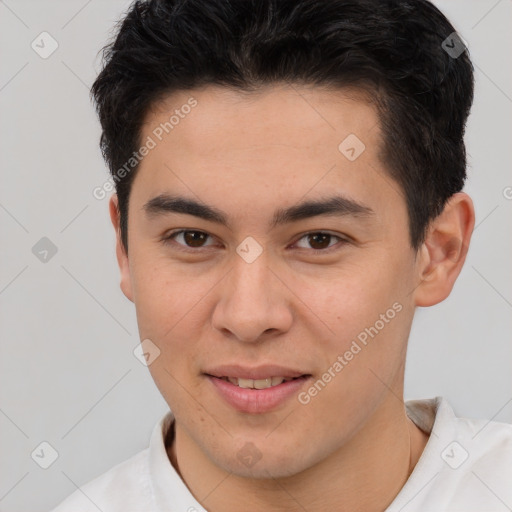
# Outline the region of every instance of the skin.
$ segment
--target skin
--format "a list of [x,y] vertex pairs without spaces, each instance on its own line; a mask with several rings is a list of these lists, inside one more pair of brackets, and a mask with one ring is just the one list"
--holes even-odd
[[[351,91],[274,85],[249,95],[214,86],[171,94],[149,112],[141,131],[141,141],[193,95],[198,105],[143,159],[133,183],[128,214],[128,254],[121,245],[116,195],[110,201],[110,215],[117,234],[117,252],[123,293],[135,304],[141,340],[148,338],[162,351],[148,369],[175,416],[175,438],[169,442],[168,457],[198,501],[210,511],[238,511],[242,502],[251,511],[382,511],[390,504],[408,479],[429,438],[404,414],[403,389],[406,348],[415,309],[439,303],[448,296],[463,265],[475,219],[471,199],[464,193],[455,194],[429,228],[425,242],[417,252],[410,247],[408,217],[403,193],[378,158],[381,136],[376,110],[364,97]],[[350,346],[359,333],[374,324],[396,302],[403,309],[305,406],[294,397],[269,413],[255,414],[238,412],[225,402],[202,373],[206,368],[227,363],[255,366],[274,363],[302,370],[318,379]],[[374,210],[372,216],[317,216],[268,229],[275,210],[303,201],[331,196],[334,191]],[[145,202],[165,192],[199,200],[226,213],[230,228],[186,214],[146,215]],[[352,132],[367,146],[357,160],[349,161],[337,147]],[[235,248],[249,235],[263,247],[263,253],[250,264],[238,255]],[[162,237],[179,228],[208,233],[202,243],[191,246],[182,236],[165,245]],[[262,457],[249,468],[236,455],[250,442]],[[320,231],[334,235],[323,246],[305,235]]]

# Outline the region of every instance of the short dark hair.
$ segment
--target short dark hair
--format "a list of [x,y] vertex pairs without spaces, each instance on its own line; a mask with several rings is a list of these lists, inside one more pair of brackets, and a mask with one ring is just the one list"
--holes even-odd
[[473,67],[466,49],[459,55],[448,52],[445,41],[449,41],[448,47],[463,44],[448,19],[432,4],[426,0],[140,0],[133,3],[119,25],[115,38],[103,50],[103,68],[91,89],[102,128],[100,147],[115,182],[119,203],[121,239],[127,252],[127,224],[129,196],[137,165],[121,179],[116,174],[141,145],[141,125],[149,109],[168,94],[209,85],[219,85],[247,92],[281,82],[342,88],[353,87],[371,94],[376,101],[383,138],[380,157],[389,175],[399,184],[408,208],[411,246],[417,250],[423,242],[430,221],[439,215],[449,197],[462,189],[466,176],[466,154],[463,136],[473,97],[474,84]]

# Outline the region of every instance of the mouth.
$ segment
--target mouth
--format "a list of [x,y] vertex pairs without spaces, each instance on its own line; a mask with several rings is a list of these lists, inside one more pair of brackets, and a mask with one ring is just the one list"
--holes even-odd
[[223,402],[239,412],[254,414],[260,414],[274,410],[285,405],[292,397],[297,395],[300,391],[312,378],[312,374],[278,367],[261,367],[257,369],[246,369],[238,367],[225,367],[208,371],[203,374],[212,385],[217,395],[221,397]]

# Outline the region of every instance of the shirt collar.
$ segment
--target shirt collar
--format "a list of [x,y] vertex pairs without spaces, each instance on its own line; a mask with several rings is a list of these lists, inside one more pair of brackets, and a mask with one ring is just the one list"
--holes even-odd
[[168,457],[165,445],[165,439],[170,428],[174,420],[173,414],[170,410],[155,426],[151,437],[149,449],[149,464],[150,478],[153,488],[156,512],[206,512],[204,508],[197,502],[171,463]]

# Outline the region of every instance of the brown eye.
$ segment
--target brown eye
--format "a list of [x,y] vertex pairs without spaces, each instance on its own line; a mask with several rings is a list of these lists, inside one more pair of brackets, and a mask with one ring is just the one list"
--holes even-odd
[[205,240],[208,235],[205,233],[197,231],[184,231],[183,236],[185,243],[191,247],[201,247]]
[[318,233],[307,235],[308,241],[313,249],[324,249],[329,247],[329,243],[332,237],[331,235],[323,233]]
[[[304,249],[312,249],[315,251],[321,251],[326,252],[336,245],[342,246],[348,241],[336,235],[325,232],[312,232],[307,234],[306,234],[299,239],[296,244],[299,248]],[[300,243],[305,240],[305,245]]]
[[176,245],[185,250],[190,249],[207,247],[213,244],[205,244],[211,236],[204,232],[193,230],[180,230],[166,236],[162,241],[166,244],[171,244]]

